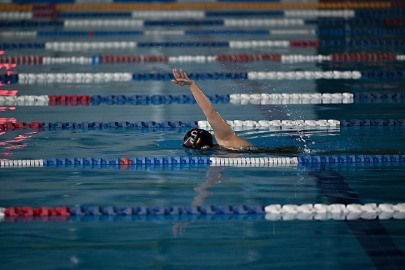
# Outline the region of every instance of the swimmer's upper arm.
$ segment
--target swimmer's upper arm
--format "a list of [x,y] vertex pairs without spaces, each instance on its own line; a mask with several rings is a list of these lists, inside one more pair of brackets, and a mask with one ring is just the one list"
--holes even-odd
[[244,147],[251,146],[252,144],[236,135],[232,128],[230,126],[220,115],[214,108],[208,112],[204,112],[214,132],[214,135],[218,144],[222,146],[237,149],[240,147]]

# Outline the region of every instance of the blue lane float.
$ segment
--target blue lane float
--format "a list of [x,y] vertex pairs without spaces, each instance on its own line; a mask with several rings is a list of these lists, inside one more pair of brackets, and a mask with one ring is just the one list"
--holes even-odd
[[103,215],[63,216],[10,216],[0,217],[0,222],[2,221],[15,223],[16,222],[115,222],[119,221],[140,222],[154,222],[158,221],[183,222],[210,221],[225,221],[229,222],[236,221],[261,221],[266,220],[264,215],[246,215],[241,214],[237,215],[130,215],[132,216],[124,215]]
[[342,120],[340,121],[340,125],[341,127],[370,126],[404,126],[405,124],[405,119],[353,119],[351,120]]
[[237,215],[241,214],[244,215],[248,214],[253,215],[265,215],[264,206],[252,206],[242,205],[240,206],[187,206],[185,207],[181,206],[161,207],[157,206],[147,207],[143,206],[129,207],[118,207],[114,206],[102,207],[96,206],[92,207],[88,206],[78,206],[70,208],[72,216],[81,216],[88,215],[92,216],[99,215],[122,215],[126,216],[131,215]]

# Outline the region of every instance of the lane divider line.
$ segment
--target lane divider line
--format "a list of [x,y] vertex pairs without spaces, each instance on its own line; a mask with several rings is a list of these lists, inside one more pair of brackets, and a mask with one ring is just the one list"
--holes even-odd
[[[405,163],[405,155],[352,155],[320,155],[312,156],[308,155],[294,156],[276,156],[272,155],[252,157],[246,156],[235,158],[208,157],[200,156],[194,156],[190,157],[186,156],[160,157],[134,157],[112,158],[56,158],[29,160],[8,160],[4,159],[0,160],[0,167],[5,168],[10,168],[17,167],[21,168],[28,167],[54,167],[77,166],[88,166],[105,167],[117,165],[124,166],[151,165],[165,166],[170,165],[201,165],[224,166],[252,166],[269,164],[282,166],[289,165],[299,165],[336,164],[392,164],[399,165]],[[248,155],[250,150],[253,155],[256,149],[263,149],[259,147],[251,147],[244,150]]]
[[404,61],[405,55],[400,55],[392,53],[334,53],[336,54],[322,55],[288,55],[272,54],[252,55],[244,54],[214,55],[210,56],[200,55],[166,56],[156,55],[145,56],[143,55],[121,56],[115,55],[96,55],[88,57],[77,56],[67,57],[44,57],[37,55],[15,56],[0,56],[0,64],[36,65],[75,65],[84,64],[86,65],[136,63],[153,62],[163,62],[176,63],[191,62],[195,63],[218,62],[240,62],[263,61],[271,61],[285,63],[326,62],[381,62]]
[[183,42],[146,42],[124,41],[93,42],[83,41],[72,41],[66,42],[62,41],[48,42],[22,42],[0,43],[0,50],[5,50],[40,49],[62,51],[85,51],[97,49],[104,49],[109,51],[114,50],[142,48],[165,47],[172,47],[193,48],[197,47],[220,48],[277,48],[300,47],[356,47],[360,48],[397,47],[401,47],[405,46],[405,41],[396,39],[383,39],[359,40],[354,40],[294,40],[252,40],[248,41],[238,40],[215,42],[191,42],[187,41]]
[[[211,130],[210,124],[204,119],[199,121],[190,121],[186,122],[180,121],[168,121],[164,122],[148,121],[129,122],[129,121],[94,122],[33,122],[29,123],[23,122],[6,122],[0,123],[0,130],[5,131],[11,131],[21,129],[33,129],[42,131],[49,130],[63,130],[86,129],[94,129],[101,130],[134,128],[137,129],[160,129],[183,128],[199,128]],[[344,127],[371,127],[394,126],[401,127],[405,126],[405,119],[358,119],[346,120],[324,119],[318,120],[261,120],[257,121],[251,120],[227,120],[227,122],[233,129],[238,130],[269,129],[309,129],[314,128],[318,129],[322,128],[337,129]]]
[[[396,80],[405,78],[405,71],[400,70],[380,71],[345,71],[332,70],[328,71],[289,71],[285,72],[279,71],[260,71],[242,72],[234,73],[230,72],[198,73],[188,73],[189,78],[195,80],[342,80],[379,79],[385,80],[390,79]],[[39,84],[58,83],[75,84],[80,83],[84,84],[101,83],[126,82],[139,81],[169,81],[174,76],[170,73],[103,73],[17,73],[9,72],[0,75],[0,83],[7,84]]]
[[273,221],[278,220],[288,221],[291,220],[359,220],[357,219],[371,220],[378,219],[383,220],[394,219],[401,220],[405,219],[405,203],[400,203],[394,204],[390,203],[346,204],[317,204],[305,204],[299,205],[289,204],[283,205],[277,204],[273,204],[265,206],[259,205],[243,205],[235,206],[231,205],[189,206],[170,206],[166,207],[158,206],[82,206],[68,207],[64,206],[60,207],[40,207],[36,208],[27,206],[22,207],[16,206],[5,208],[0,208],[0,220],[3,219],[7,221],[49,221],[49,218],[53,218],[64,217],[66,222],[71,217],[101,217],[116,216],[129,217],[134,216],[155,218],[169,216],[201,216],[210,220],[212,216],[265,216],[265,219]]
[[313,3],[250,3],[195,3],[169,4],[165,3],[157,4],[103,4],[63,4],[41,5],[17,4],[6,4],[0,6],[0,11],[30,11],[37,10],[60,11],[73,10],[75,11],[84,10],[88,11],[93,10],[118,10],[122,11],[127,10],[195,10],[228,9],[241,9],[248,10],[257,9],[261,10],[266,9],[329,9],[337,10],[342,9],[376,9],[396,7],[402,7],[404,3],[398,2],[387,2],[378,1],[374,2],[349,2]]

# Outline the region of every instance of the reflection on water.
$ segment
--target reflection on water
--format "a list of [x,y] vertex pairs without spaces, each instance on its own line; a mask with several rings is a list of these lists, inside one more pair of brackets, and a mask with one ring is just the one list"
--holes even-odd
[[[24,148],[28,146],[28,145],[25,141],[29,139],[34,135],[38,133],[38,132],[33,131],[31,132],[27,132],[23,134],[18,135],[12,139],[3,141],[0,141],[0,147],[3,147],[4,150],[14,150]],[[3,156],[11,157],[14,154],[11,152],[0,152],[0,157]],[[1,133],[0,132],[0,136],[5,134],[5,132]]]

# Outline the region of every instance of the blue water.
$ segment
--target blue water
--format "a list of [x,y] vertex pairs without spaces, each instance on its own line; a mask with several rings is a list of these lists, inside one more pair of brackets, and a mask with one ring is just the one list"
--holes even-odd
[[[3,220],[0,224],[0,269],[251,269],[403,269],[405,245],[404,219],[343,221],[339,220],[266,220],[264,215],[242,215],[238,216],[102,217],[78,217],[36,220],[20,218]],[[240,167],[195,165],[113,166],[101,168],[88,166],[36,168],[0,168],[0,207],[23,206],[148,206],[309,204],[354,203],[405,203],[405,165],[398,164],[333,164],[325,166],[284,166]],[[108,158],[154,156],[209,156],[236,157],[236,153],[218,152],[196,152],[181,148],[181,141],[187,129],[138,129],[129,128],[104,130],[87,129],[42,131],[16,130],[0,134],[0,159],[34,159],[80,157]],[[319,128],[236,130],[237,134],[258,146],[296,145],[309,154],[357,154],[376,151],[389,154],[395,151],[405,152],[404,126],[376,127],[343,127],[339,129],[323,129]],[[196,104],[168,104],[76,106],[19,107],[0,111],[0,118],[12,118],[19,122],[40,122],[181,121],[204,120],[204,116]],[[403,62],[377,63],[308,63],[288,64],[266,61],[240,63],[147,63],[96,65],[46,65],[36,66],[20,65],[14,70],[21,73],[92,72],[170,72],[172,68],[182,68],[188,72],[225,72],[317,70],[403,70]],[[401,102],[385,102],[342,104],[264,105],[238,105],[220,102],[213,104],[223,117],[230,120],[317,119],[404,119],[405,107]],[[230,80],[197,82],[207,94],[262,93],[404,92],[404,80],[361,80],[288,81],[254,81]],[[6,51],[6,55],[87,56],[100,54],[177,56],[184,55],[255,54],[326,54],[338,52],[389,52],[404,55],[404,48],[337,48],[333,50],[310,48],[256,48],[242,49],[220,48],[140,48],[135,50],[96,50],[85,52],[51,52],[42,50]],[[168,82],[139,81],[124,83],[89,84],[46,84],[1,86],[0,90],[18,90],[20,95],[164,95],[189,94],[189,89]],[[145,36],[114,39],[157,42],[168,41],[215,41],[267,39],[267,36],[241,35],[209,36]],[[317,39],[313,37],[273,37],[269,39]],[[64,39],[37,38],[38,42]],[[87,39],[72,37],[64,40],[82,41]],[[110,39],[94,38],[89,40],[110,41]],[[362,36],[361,39],[374,39],[374,36]],[[198,29],[191,27],[179,27],[178,29]],[[269,154],[254,154],[261,157]]]

